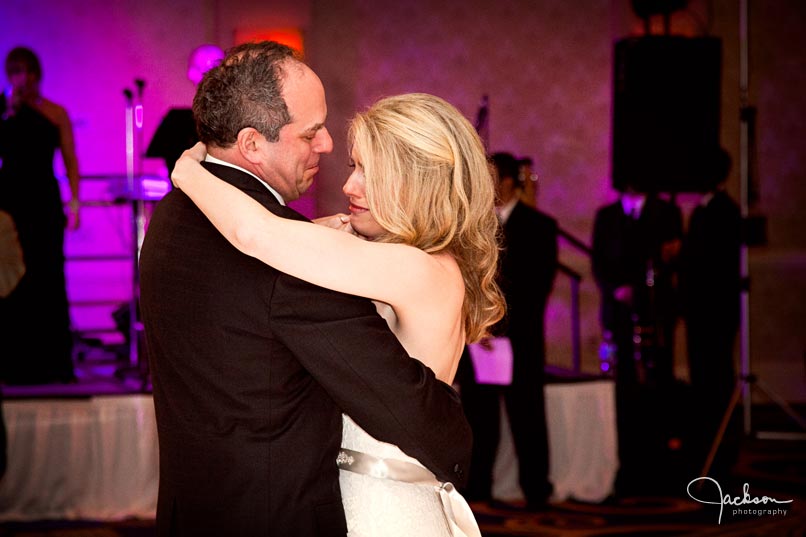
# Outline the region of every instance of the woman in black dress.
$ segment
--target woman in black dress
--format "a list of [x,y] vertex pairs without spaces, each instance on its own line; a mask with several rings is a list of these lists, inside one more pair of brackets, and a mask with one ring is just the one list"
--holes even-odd
[[71,189],[70,212],[70,227],[78,226],[78,191],[79,175],[73,140],[72,125],[64,108],[40,95],[41,66],[38,58],[29,48],[17,47],[8,54],[5,65],[10,87],[0,98],[0,209],[7,211],[15,221],[27,271],[13,292],[0,301],[0,379],[9,384],[31,384],[73,381],[72,340],[64,271],[64,229],[67,222],[53,168],[54,152],[58,148],[63,158]]

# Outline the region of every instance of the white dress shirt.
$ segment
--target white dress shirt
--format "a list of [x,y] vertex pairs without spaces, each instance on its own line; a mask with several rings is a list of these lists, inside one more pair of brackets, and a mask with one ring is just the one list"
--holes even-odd
[[268,184],[252,173],[241,167],[214,157],[208,154],[205,156],[205,161],[237,169],[246,173],[258,180],[260,184],[267,188],[278,201],[280,204],[285,206],[286,204],[281,195]]
[[621,197],[621,202],[625,215],[630,216],[635,219],[639,219],[646,200],[646,195],[630,195],[626,194]]
[[499,218],[502,225],[504,225],[507,221],[519,199],[518,196],[513,196],[509,201],[501,206],[496,207],[496,212]]

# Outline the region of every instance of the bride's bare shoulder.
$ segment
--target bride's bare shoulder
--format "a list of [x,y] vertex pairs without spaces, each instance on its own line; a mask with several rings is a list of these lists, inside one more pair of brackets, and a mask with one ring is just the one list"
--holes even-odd
[[443,252],[434,254],[429,254],[420,250],[415,249],[418,253],[413,256],[412,265],[412,279],[416,280],[415,287],[421,292],[417,300],[425,300],[437,302],[449,300],[461,299],[464,294],[464,284],[460,268],[455,258],[451,254]]

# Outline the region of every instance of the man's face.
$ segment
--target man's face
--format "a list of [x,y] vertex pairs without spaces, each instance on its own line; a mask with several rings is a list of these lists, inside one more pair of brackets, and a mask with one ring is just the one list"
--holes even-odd
[[312,70],[303,64],[292,63],[287,65],[283,87],[283,95],[292,120],[279,131],[279,138],[277,142],[270,142],[261,136],[260,141],[262,157],[259,168],[258,176],[278,191],[285,201],[292,201],[297,199],[312,185],[315,174],[319,171],[319,156],[332,152],[333,141],[324,125],[327,113],[324,89],[320,80]]

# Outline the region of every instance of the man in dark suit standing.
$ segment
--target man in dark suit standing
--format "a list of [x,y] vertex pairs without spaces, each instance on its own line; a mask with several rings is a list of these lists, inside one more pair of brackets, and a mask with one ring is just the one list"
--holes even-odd
[[[462,486],[470,454],[470,433],[457,394],[417,360],[409,358],[370,301],[326,290],[284,274],[234,249],[217,231],[181,190],[173,189],[156,207],[143,245],[141,259],[141,305],[153,382],[160,451],[160,485],[156,525],[160,536],[216,535],[261,536],[345,536],[346,524],[341,502],[336,461],[341,439],[342,411],[348,414],[371,435],[399,446],[434,472],[438,479]],[[332,151],[332,140],[324,125],[327,112],[323,87],[317,76],[287,46],[268,42],[239,45],[201,81],[193,106],[201,140],[208,146],[207,170],[244,191],[274,213],[286,218],[306,220],[285,205],[311,186],[321,156]]]
[[[611,338],[616,347],[615,379],[619,457],[620,464],[615,491],[620,494],[648,492],[647,487],[659,485],[665,480],[659,474],[672,466],[658,463],[666,453],[669,428],[665,418],[673,380],[673,341],[676,316],[676,303],[673,273],[682,234],[682,216],[676,206],[656,196],[626,188],[618,201],[598,209],[594,221],[592,247],[592,271],[600,291],[601,324],[605,339]],[[647,479],[647,471],[654,471],[653,479]],[[659,464],[658,471],[649,470]]]
[[[735,386],[734,348],[740,321],[740,292],[741,212],[739,206],[723,188],[731,166],[730,157],[724,149],[718,149],[712,157],[711,184],[704,184],[701,201],[691,214],[680,254],[680,287],[683,318],[685,322],[690,382],[699,412],[694,418],[698,421],[697,462],[704,461],[728,406]],[[737,444],[735,431],[731,430],[730,441],[721,444],[714,475],[729,470],[736,454]]]
[[[592,270],[601,294],[601,321],[603,329],[611,334],[618,350],[616,378],[631,382],[669,383],[673,378],[671,344],[672,330],[676,316],[673,276],[682,234],[682,218],[679,208],[655,196],[627,189],[617,201],[598,210],[594,221],[592,247]],[[643,363],[636,363],[634,352],[633,338],[635,326],[661,327],[652,337],[653,349],[648,349]]]
[[506,299],[507,315],[492,331],[493,335],[508,337],[512,347],[513,369],[511,385],[507,386],[480,385],[476,382],[470,359],[461,359],[459,379],[463,404],[474,434],[474,447],[467,498],[477,501],[491,501],[493,467],[499,440],[499,398],[503,394],[519,466],[519,482],[527,502],[527,508],[538,510],[544,507],[552,492],[552,486],[548,478],[548,445],[544,395],[545,357],[544,314],[558,266],[557,225],[555,220],[520,201],[519,162],[510,153],[496,153],[491,158],[497,182],[497,211],[502,223],[502,249],[498,282]]

